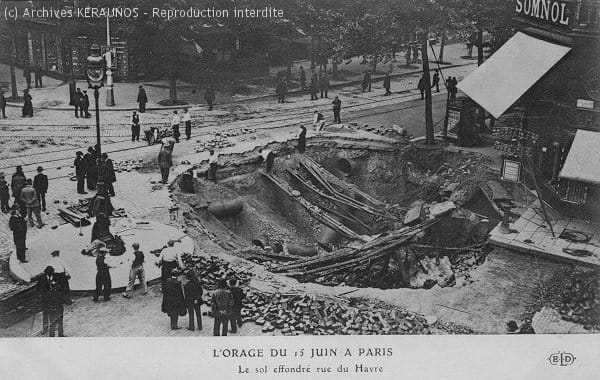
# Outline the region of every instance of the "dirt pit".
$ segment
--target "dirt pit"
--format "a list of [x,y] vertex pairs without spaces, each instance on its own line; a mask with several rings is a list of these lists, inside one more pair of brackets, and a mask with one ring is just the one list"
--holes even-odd
[[183,213],[190,227],[198,229],[210,239],[236,255],[261,263],[274,272],[284,273],[301,281],[311,281],[333,286],[342,284],[359,287],[396,288],[402,287],[421,288],[471,283],[470,272],[485,260],[486,251],[483,245],[491,227],[488,221],[461,206],[488,176],[486,159],[480,155],[439,151],[422,154],[409,145],[373,147],[369,144],[328,143],[312,145],[305,154],[298,154],[293,147],[283,144],[273,144],[265,148],[276,153],[272,169],[269,174],[257,151],[227,157],[221,160],[216,183],[205,179],[206,169],[198,168],[193,183],[193,193],[185,193],[178,189],[174,193],[177,202],[186,206]]

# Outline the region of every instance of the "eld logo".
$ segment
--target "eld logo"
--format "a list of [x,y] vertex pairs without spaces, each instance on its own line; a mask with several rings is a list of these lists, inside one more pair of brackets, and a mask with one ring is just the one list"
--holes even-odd
[[564,352],[558,352],[551,355],[550,355],[548,359],[551,365],[553,365],[568,366],[573,364],[576,358],[573,354]]

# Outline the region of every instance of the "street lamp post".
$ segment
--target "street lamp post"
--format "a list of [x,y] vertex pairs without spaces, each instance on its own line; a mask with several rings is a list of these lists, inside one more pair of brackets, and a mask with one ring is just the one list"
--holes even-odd
[[93,44],[90,49],[90,54],[87,58],[86,76],[89,87],[94,90],[96,122],[96,130],[97,152],[98,158],[101,154],[100,128],[99,109],[99,89],[104,86],[105,72],[105,62],[100,53],[100,48],[97,44]]

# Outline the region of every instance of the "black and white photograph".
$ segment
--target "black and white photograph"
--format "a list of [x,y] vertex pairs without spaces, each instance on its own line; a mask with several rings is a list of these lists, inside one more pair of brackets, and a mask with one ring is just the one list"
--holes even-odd
[[[432,350],[448,336],[459,336],[464,347],[478,337],[523,347],[537,336],[592,339],[600,330],[600,0],[42,0],[0,2],[0,342],[39,344],[46,350],[86,338],[128,338],[152,339],[154,347],[199,344],[220,368],[213,378],[331,378],[340,375],[395,379],[401,369],[399,347],[426,340]],[[553,340],[531,363],[545,367],[549,378],[597,364],[600,342],[594,338],[585,353]],[[539,378],[517,365],[512,378]],[[303,348],[287,349],[275,342],[287,342]],[[467,378],[446,372],[435,378]],[[572,378],[595,378],[588,371]],[[235,361],[253,359],[246,367]]]

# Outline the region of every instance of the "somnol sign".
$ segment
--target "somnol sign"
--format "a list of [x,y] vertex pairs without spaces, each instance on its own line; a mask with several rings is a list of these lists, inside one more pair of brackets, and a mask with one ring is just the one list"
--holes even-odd
[[516,13],[525,16],[563,25],[568,25],[569,21],[569,16],[567,8],[567,3],[554,0],[516,0]]

